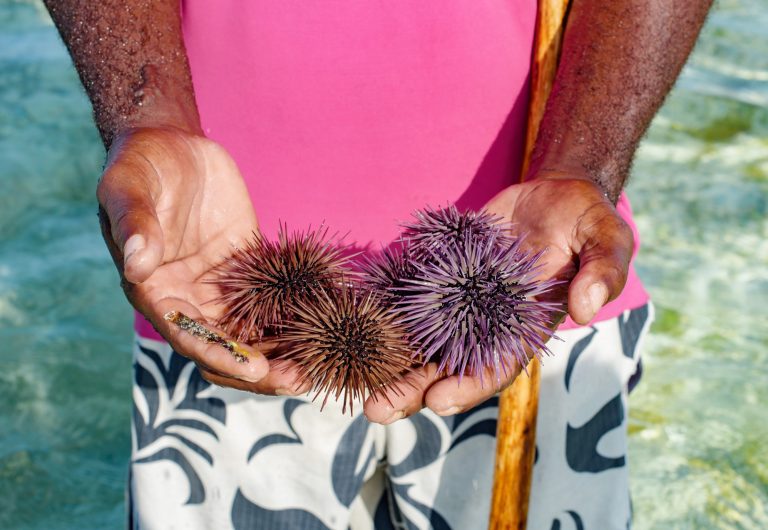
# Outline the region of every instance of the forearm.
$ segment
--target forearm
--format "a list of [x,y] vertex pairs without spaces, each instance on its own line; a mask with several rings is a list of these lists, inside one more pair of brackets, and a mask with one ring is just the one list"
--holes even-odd
[[560,176],[583,176],[598,184],[612,201],[616,201],[626,179],[637,144],[673,84],[693,46],[712,0],[617,0],[606,2],[591,0],[574,0],[569,15],[560,64],[534,150],[531,168],[531,175]]
[[85,2],[81,0],[44,0],[47,7],[68,49],[93,106],[95,121],[107,149],[118,133],[128,128],[170,126],[196,133],[201,131],[181,29],[179,0],[136,1],[105,0],[98,2]]

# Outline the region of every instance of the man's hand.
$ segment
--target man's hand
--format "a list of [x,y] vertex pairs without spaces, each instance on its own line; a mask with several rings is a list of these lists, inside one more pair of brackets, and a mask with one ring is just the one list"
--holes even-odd
[[[561,302],[567,302],[568,314],[578,323],[587,324],[605,303],[619,295],[626,280],[633,244],[631,229],[618,215],[614,207],[597,185],[585,179],[563,179],[561,174],[548,178],[540,174],[537,180],[511,186],[501,192],[486,205],[486,209],[510,223],[516,235],[525,236],[525,245],[533,251],[547,249],[542,259],[541,279],[557,278],[570,283],[561,293]],[[379,396],[369,398],[365,405],[365,413],[372,422],[388,423],[412,414],[426,406],[441,415],[451,415],[467,410],[486,400],[512,383],[521,370],[519,366],[499,382],[491,369],[484,375],[482,384],[479,377],[439,376],[434,363],[430,363],[408,378],[410,385],[401,385],[402,396],[391,390],[387,396],[391,403]]]
[[560,174],[549,178],[539,175],[538,179],[504,189],[486,205],[486,209],[511,223],[515,235],[524,236],[525,246],[533,251],[548,249],[543,257],[542,279],[555,278],[569,282],[562,301],[567,303],[567,312],[576,323],[585,325],[592,320],[601,307],[618,296],[625,285],[634,242],[631,230],[599,187],[589,180],[563,178]]
[[218,294],[214,285],[205,282],[214,266],[257,230],[257,223],[246,187],[234,162],[221,146],[203,137],[170,128],[131,129],[116,138],[108,154],[107,165],[97,190],[104,236],[123,279],[122,285],[129,300],[156,328],[177,352],[195,361],[206,379],[216,384],[261,393],[296,393],[297,389],[292,373],[278,369],[270,372],[267,360],[253,348],[246,348],[251,354],[247,363],[238,363],[230,353],[220,346],[202,342],[164,320],[162,315],[172,310],[178,310],[193,318],[215,322],[222,313],[222,306],[212,302]]
[[271,371],[265,358],[253,349],[248,363],[239,364],[223,347],[204,343],[163,320],[164,313],[175,309],[193,318],[216,322],[223,308],[210,302],[218,296],[214,286],[204,283],[212,268],[258,228],[248,193],[236,165],[222,147],[203,137],[181,27],[180,3],[176,1],[107,0],[94,4],[70,0],[44,0],[69,50],[93,106],[95,119],[108,153],[107,165],[97,191],[103,234],[123,280],[123,286],[129,300],[177,351],[195,361],[206,379],[220,385],[262,393],[295,393],[294,373],[283,364],[280,369]]

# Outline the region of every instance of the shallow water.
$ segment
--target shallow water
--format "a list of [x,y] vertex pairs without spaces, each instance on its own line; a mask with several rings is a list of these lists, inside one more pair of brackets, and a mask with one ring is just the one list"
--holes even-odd
[[683,75],[651,129],[640,150],[630,188],[644,245],[638,269],[656,303],[658,317],[644,351],[645,379],[631,399],[631,459],[636,529],[696,528],[768,529],[768,260],[768,1],[720,1],[708,22],[698,46]]
[[129,447],[130,346],[129,307],[120,299],[117,279],[99,235],[93,191],[103,155],[90,119],[90,112],[66,53],[46,15],[36,3],[2,1],[0,5],[0,237],[0,457],[0,528],[116,528],[124,518],[123,493]]
[[[768,220],[768,0],[740,0],[719,2],[688,68],[642,144],[630,188],[644,244],[638,268],[657,304],[657,321],[645,349],[645,380],[633,396],[630,423],[635,527],[640,529],[699,528],[768,529],[768,325]],[[93,194],[103,155],[88,107],[63,47],[38,2],[0,1],[0,350],[0,528],[113,528],[122,526],[124,480],[129,449],[130,313],[98,231]]]

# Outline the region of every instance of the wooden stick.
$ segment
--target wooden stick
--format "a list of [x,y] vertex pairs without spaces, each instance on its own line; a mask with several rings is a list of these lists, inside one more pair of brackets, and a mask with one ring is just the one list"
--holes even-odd
[[523,162],[521,176],[526,174],[529,166],[530,156],[533,149],[549,95],[550,95],[559,59],[569,0],[538,0],[538,11],[531,69],[530,96],[527,120]]
[[[526,525],[535,453],[535,439],[540,379],[540,365],[535,359],[528,365],[528,376],[521,374],[513,384],[500,395],[497,434],[496,460],[489,526],[490,530],[525,529]],[[559,57],[568,0],[539,0],[531,73],[531,83],[522,175],[526,174],[538,130],[551,89]]]

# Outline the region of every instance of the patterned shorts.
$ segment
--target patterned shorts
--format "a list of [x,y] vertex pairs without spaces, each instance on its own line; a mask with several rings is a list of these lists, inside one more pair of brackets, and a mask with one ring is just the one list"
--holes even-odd
[[[498,400],[494,398],[468,412],[444,419],[427,410],[388,426],[372,425],[361,415],[342,415],[340,408],[330,402],[321,414],[318,404],[304,398],[259,396],[211,385],[202,379],[192,362],[174,353],[167,344],[142,338],[136,341],[134,373],[133,448],[128,492],[130,528],[155,529],[406,529],[486,529],[493,473]],[[627,461],[627,396],[641,374],[639,344],[652,319],[652,307],[647,305],[593,326],[557,333],[563,340],[549,342],[554,355],[545,359],[542,375],[534,474],[528,528],[550,530],[591,528],[626,529],[631,522]]]

